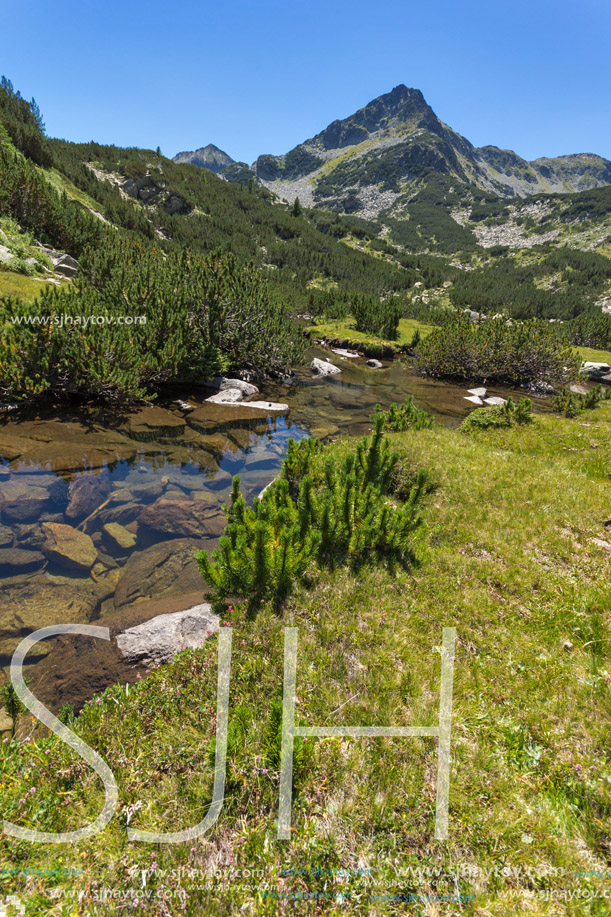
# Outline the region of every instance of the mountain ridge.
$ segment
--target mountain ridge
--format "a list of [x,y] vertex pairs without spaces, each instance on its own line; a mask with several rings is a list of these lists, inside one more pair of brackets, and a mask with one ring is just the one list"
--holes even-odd
[[490,145],[477,147],[438,118],[420,90],[400,84],[345,118],[335,120],[321,131],[283,155],[261,154],[252,165],[226,171],[220,168],[217,173],[228,180],[247,181],[249,175],[290,203],[297,197],[304,204],[372,219],[386,213],[401,215],[410,200],[435,179],[442,179],[442,191],[458,192],[463,199],[492,194],[499,198],[521,198],[540,193],[573,193],[611,184],[611,162],[593,153],[573,153],[557,157],[542,157],[528,162],[515,152]]

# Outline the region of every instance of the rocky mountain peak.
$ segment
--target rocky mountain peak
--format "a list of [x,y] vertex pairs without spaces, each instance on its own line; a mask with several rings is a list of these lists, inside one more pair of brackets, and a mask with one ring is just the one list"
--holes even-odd
[[225,152],[213,144],[209,144],[194,151],[184,151],[177,154],[173,159],[174,162],[192,164],[202,168],[206,168],[216,173],[221,171],[225,167],[234,163],[234,160]]

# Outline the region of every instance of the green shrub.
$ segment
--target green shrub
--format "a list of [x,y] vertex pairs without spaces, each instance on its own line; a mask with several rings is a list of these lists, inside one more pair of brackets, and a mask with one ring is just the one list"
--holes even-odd
[[434,418],[423,409],[415,405],[411,394],[401,406],[393,402],[387,411],[382,411],[380,404],[376,405],[376,411],[372,418],[374,424],[377,418],[381,417],[382,429],[391,432],[401,432],[411,428],[417,430],[430,428],[434,422]]
[[351,310],[356,323],[356,331],[368,333],[390,340],[396,339],[398,334],[398,327],[402,312],[402,308],[398,300],[392,297],[384,301],[373,296],[357,296],[352,300]]
[[600,384],[591,389],[587,394],[582,394],[571,392],[569,388],[565,387],[553,398],[553,402],[554,410],[565,415],[569,418],[575,417],[584,411],[589,409],[596,408],[601,401],[607,400],[611,400],[611,389],[605,389],[605,391]]
[[548,323],[533,319],[523,322],[507,322],[501,317],[474,322],[466,315],[459,315],[443,327],[435,329],[420,345],[416,354],[416,366],[422,374],[440,377],[455,377],[471,381],[500,382],[516,385],[532,381],[545,381],[555,386],[569,383],[577,378],[581,362],[579,356],[562,340]]
[[356,452],[349,453],[341,462],[323,451],[314,459],[313,447],[294,450],[291,474],[293,491],[302,472],[296,496],[292,496],[289,480],[283,475],[248,509],[240,492],[239,478],[235,476],[230,506],[226,508],[228,525],[212,560],[204,550],[196,554],[202,575],[213,591],[212,597],[218,605],[229,596],[244,596],[252,611],[263,601],[271,599],[277,608],[315,561],[330,567],[343,563],[354,568],[373,561],[406,567],[415,563],[411,535],[421,523],[419,511],[427,482],[426,472],[420,472],[405,502],[399,504],[389,499],[393,473],[399,456],[391,450],[382,430],[382,417],[378,416],[373,434],[357,443]]
[[532,403],[530,399],[526,398],[521,399],[517,405],[510,396],[503,405],[479,408],[470,413],[463,421],[459,428],[465,432],[470,432],[481,429],[508,427],[527,424],[533,422],[532,409]]
[[[240,266],[234,256],[220,254],[208,256],[187,252],[163,253],[153,246],[117,239],[98,251],[85,251],[78,279],[67,287],[44,287],[37,302],[29,304],[16,300],[0,301],[0,394],[12,398],[51,395],[57,396],[80,394],[127,400],[148,396],[160,383],[186,381],[196,377],[216,375],[232,368],[247,367],[267,372],[280,369],[297,361],[303,352],[303,335],[289,319],[274,293],[253,265]],[[46,323],[35,324],[40,315],[50,317]],[[19,324],[12,320],[18,316],[28,321]]]

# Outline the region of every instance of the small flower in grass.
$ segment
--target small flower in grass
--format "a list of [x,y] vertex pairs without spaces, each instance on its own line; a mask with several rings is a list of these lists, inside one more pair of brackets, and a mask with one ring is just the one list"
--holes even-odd
[[29,793],[33,795],[36,791],[35,787],[32,787],[29,792]]
[[604,681],[608,683],[611,679],[611,675],[607,674],[605,674],[604,679]]
[[19,801],[19,802],[21,805],[25,804],[25,798],[21,798]]
[[140,680],[141,678],[141,674],[139,673],[138,672],[136,676],[137,680]]
[[191,849],[190,847],[190,853],[192,854],[196,853],[197,849],[196,847],[192,847]]
[[5,744],[9,742],[9,738],[7,737],[3,739],[3,744]]
[[49,755],[51,753],[51,749],[46,749],[45,752],[46,755]]
[[582,768],[581,764],[577,764],[575,767],[576,772],[579,773],[582,769]]
[[156,855],[157,856],[155,852],[151,853],[151,859],[156,859]]
[[150,669],[146,669],[145,672],[145,674],[150,674]]
[[102,703],[102,699],[101,698],[97,698],[96,703],[96,704],[100,704]]

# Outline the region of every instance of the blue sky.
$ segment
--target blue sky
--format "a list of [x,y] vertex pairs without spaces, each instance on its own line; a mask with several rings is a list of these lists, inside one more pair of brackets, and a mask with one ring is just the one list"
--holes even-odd
[[607,0],[452,0],[377,0],[282,2],[275,0],[150,2],[84,0],[21,0],[10,3],[0,4],[0,69],[28,99],[34,94],[44,114],[49,135],[147,147],[160,147],[167,156],[213,142],[236,158],[252,162],[261,152],[282,153],[400,83],[420,89],[439,117],[477,145],[491,144],[512,149],[527,158],[593,151],[611,159],[611,3]]

